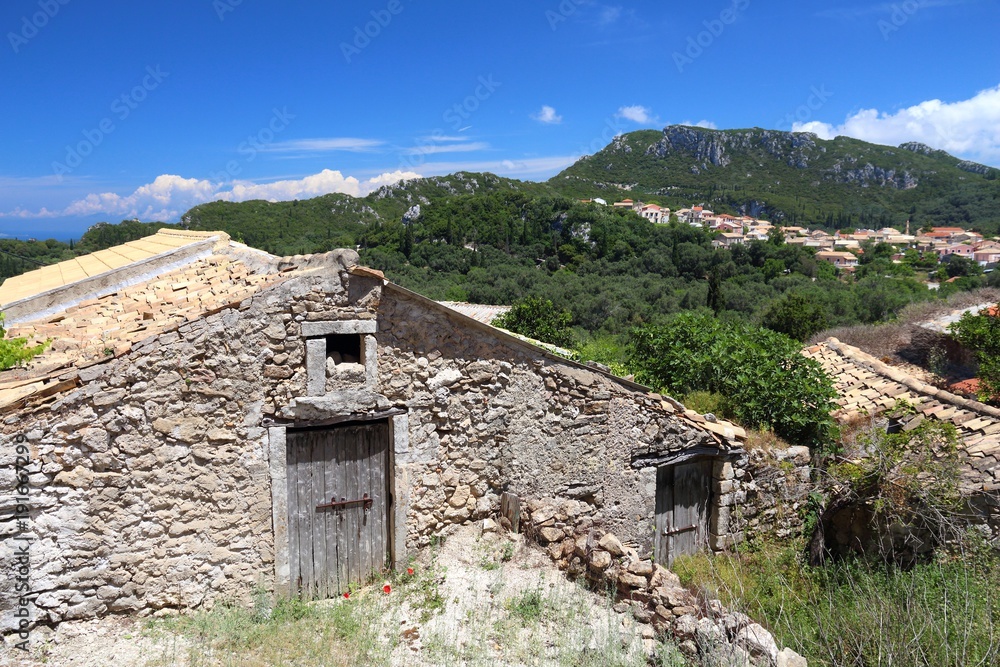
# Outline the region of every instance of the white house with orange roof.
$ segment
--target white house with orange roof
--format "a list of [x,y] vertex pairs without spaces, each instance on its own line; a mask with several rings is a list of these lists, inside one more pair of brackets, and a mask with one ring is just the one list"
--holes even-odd
[[667,219],[669,219],[670,210],[669,208],[665,209],[655,204],[648,204],[639,209],[639,214],[645,218],[657,224],[661,224]]

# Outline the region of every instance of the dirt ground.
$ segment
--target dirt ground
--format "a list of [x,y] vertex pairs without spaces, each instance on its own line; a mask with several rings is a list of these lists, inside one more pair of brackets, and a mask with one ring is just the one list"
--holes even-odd
[[[379,600],[375,622],[383,645],[376,663],[413,667],[436,665],[595,664],[646,664],[642,629],[611,608],[611,601],[565,579],[541,550],[522,544],[520,537],[481,532],[476,526],[465,526],[447,538],[441,546],[422,552],[413,566],[437,573],[436,598],[440,607],[430,613],[417,595]],[[176,634],[148,631],[148,620],[117,616],[97,620],[60,623],[57,629],[39,628],[32,631],[32,650],[29,655],[12,647],[16,637],[8,637],[0,652],[0,667],[72,666],[77,667],[145,667],[149,665],[192,665],[189,639]],[[198,665],[245,664],[239,661],[198,658]],[[357,595],[382,596],[380,586]],[[322,605],[342,604],[342,599],[314,603]]]

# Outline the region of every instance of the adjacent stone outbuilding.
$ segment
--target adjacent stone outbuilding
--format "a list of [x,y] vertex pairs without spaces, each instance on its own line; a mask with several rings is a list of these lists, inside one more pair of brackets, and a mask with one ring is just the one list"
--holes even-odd
[[[724,546],[740,538],[730,512],[740,493],[743,430],[593,368],[574,363],[383,280],[380,273],[358,266],[354,251],[278,259],[232,242],[222,233],[163,231],[141,242],[152,249],[165,237],[164,250],[127,264],[4,301],[12,334],[53,339],[52,348],[26,368],[0,373],[0,502],[3,508],[1,560],[13,563],[18,545],[30,545],[30,614],[40,624],[105,614],[207,606],[223,596],[247,596],[256,586],[283,594],[333,595],[382,567],[399,563],[454,525],[499,515],[501,494],[518,500],[564,499],[638,552],[668,562],[678,550]],[[16,579],[0,583],[3,628],[16,628]]]

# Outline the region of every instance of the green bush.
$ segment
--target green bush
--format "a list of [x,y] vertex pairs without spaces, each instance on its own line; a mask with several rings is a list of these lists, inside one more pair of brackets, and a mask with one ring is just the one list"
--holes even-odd
[[0,371],[8,369],[19,365],[42,353],[50,344],[52,340],[47,340],[42,343],[33,346],[29,346],[26,338],[21,337],[12,339],[6,338],[6,330],[2,327],[4,314],[0,313]]
[[830,415],[836,395],[832,382],[816,362],[805,358],[799,352],[799,344],[784,335],[741,322],[723,322],[708,315],[685,313],[676,316],[661,326],[647,326],[634,329],[630,337],[629,360],[638,380],[675,395],[684,395],[696,390],[722,394],[733,417],[744,425],[763,430],[773,429],[776,434],[792,443],[816,446],[830,442],[835,432],[835,423]]
[[563,347],[573,347],[574,337],[571,329],[572,317],[569,311],[557,309],[551,301],[535,297],[528,297],[515,305],[506,313],[492,320],[493,325],[533,339]]
[[1000,395],[1000,315],[965,313],[959,321],[951,325],[950,330],[952,335],[965,347],[975,352],[979,364],[978,375],[981,384],[980,395],[981,400],[989,400]]

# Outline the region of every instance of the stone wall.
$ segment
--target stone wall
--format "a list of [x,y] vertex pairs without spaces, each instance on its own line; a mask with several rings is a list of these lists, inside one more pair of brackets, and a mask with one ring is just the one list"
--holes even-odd
[[[270,587],[273,577],[274,549],[266,433],[261,420],[304,392],[303,347],[297,335],[300,323],[320,312],[355,312],[336,272],[331,277],[298,277],[263,294],[143,342],[129,354],[82,370],[83,385],[38,408],[5,415],[0,446],[0,489],[14,489],[14,438],[26,437],[34,473],[29,480],[31,586],[37,623],[51,623],[115,612],[142,612],[168,607],[199,607],[225,596],[248,596],[255,586]],[[12,629],[13,579],[0,579],[0,614],[4,629]],[[13,495],[0,498],[5,520],[0,525],[4,539],[16,533]],[[0,542],[0,562],[13,562],[11,539]]]
[[[247,597],[256,586],[275,591],[282,549],[288,550],[280,499],[284,482],[281,429],[273,426],[288,418],[307,419],[390,405],[405,415],[394,422],[397,557],[403,548],[420,548],[453,525],[496,514],[503,490],[527,497],[546,495],[570,499],[646,556],[651,552],[656,486],[655,458],[700,447],[710,452],[729,447],[718,424],[696,424],[676,403],[550,355],[462,318],[374,276],[347,272],[357,256],[343,252],[302,262],[308,269],[252,297],[136,345],[130,353],[81,370],[82,386],[4,417],[0,445],[0,489],[13,489],[14,438],[26,436],[36,470],[30,480],[31,577],[36,620],[43,624],[110,613],[209,606],[222,597]],[[363,336],[362,357],[348,369],[325,354],[326,335],[344,331]],[[0,611],[5,629],[12,628],[13,579],[0,582]],[[7,521],[0,522],[3,537],[16,533],[13,495],[0,500]],[[736,499],[736,484],[718,480],[721,496]],[[0,543],[0,562],[13,562],[11,540]],[[717,470],[742,481],[741,468],[727,463]],[[728,517],[712,529],[728,533]]]
[[[729,518],[728,532],[732,540],[774,538],[783,539],[801,535],[805,510],[812,487],[810,482],[812,470],[810,450],[806,447],[793,446],[787,448],[749,449],[735,465],[732,474],[717,475],[716,489],[720,494],[720,521]],[[729,545],[713,545],[719,548]]]
[[602,521],[590,505],[577,501],[554,498],[532,498],[525,501],[522,525],[527,536],[546,549],[550,558],[572,578],[582,580],[596,590],[610,593],[615,600],[615,611],[627,613],[639,623],[648,625],[647,648],[652,649],[652,638],[658,634],[675,637],[682,652],[698,664],[711,665],[806,665],[805,660],[789,648],[780,650],[771,634],[744,614],[726,610],[719,599],[701,599],[682,586],[677,576],[604,529]]
[[706,431],[679,417],[675,405],[597,373],[542,355],[437,310],[392,285],[383,294],[379,317],[379,373],[382,393],[393,403],[407,406],[409,413],[409,452],[397,455],[397,466],[404,467],[412,484],[406,539],[409,546],[422,547],[448,525],[484,517],[497,510],[499,494],[506,490],[523,497],[553,496],[582,501],[615,533],[650,552],[655,518],[656,468],[635,463],[640,457],[677,452],[699,446],[718,446]]

